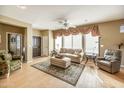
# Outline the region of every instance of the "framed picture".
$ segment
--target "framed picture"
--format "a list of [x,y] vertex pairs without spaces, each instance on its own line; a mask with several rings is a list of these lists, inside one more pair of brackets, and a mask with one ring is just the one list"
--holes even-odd
[[0,35],[0,44],[2,42],[1,33]]

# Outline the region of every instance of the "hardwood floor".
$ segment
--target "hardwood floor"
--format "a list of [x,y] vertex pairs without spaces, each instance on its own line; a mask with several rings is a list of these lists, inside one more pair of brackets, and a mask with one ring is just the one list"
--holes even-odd
[[83,72],[78,81],[76,86],[73,86],[61,80],[43,72],[39,70],[32,67],[30,66],[33,64],[47,60],[48,60],[48,57],[43,57],[45,58],[35,58],[32,63],[24,63],[22,69],[16,71],[11,74],[9,78],[4,79],[0,79],[0,87],[11,88],[9,87],[26,88],[47,88],[45,87],[52,88],[59,88],[57,87],[64,88],[72,87],[87,88],[97,88],[120,87],[124,87],[124,68],[121,68],[121,71],[118,73],[114,74],[110,74],[107,72],[103,71],[99,69],[95,65],[92,61],[88,61]]

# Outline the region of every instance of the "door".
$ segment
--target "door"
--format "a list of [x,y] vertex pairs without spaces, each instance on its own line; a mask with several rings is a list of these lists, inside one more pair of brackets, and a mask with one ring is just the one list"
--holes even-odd
[[36,57],[41,56],[41,37],[35,36],[33,36],[33,57]]

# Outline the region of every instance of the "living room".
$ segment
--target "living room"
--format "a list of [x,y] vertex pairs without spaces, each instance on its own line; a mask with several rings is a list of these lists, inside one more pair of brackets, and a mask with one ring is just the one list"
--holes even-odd
[[[72,87],[87,88],[101,88],[122,87],[124,86],[124,82],[123,78],[124,74],[124,20],[123,13],[124,5],[116,6],[117,5],[110,6],[106,6],[102,5],[98,6],[87,5],[87,6],[80,5],[76,6],[70,6],[66,5],[60,6],[54,6],[48,5],[44,6],[40,5],[16,5],[8,6],[10,5],[5,5],[0,7],[1,10],[0,15],[0,65],[1,71],[0,86],[1,88],[10,87],[14,88],[18,87],[29,88],[44,88],[42,87],[55,88],[59,87],[62,88]],[[8,61],[13,64],[8,65]],[[103,59],[99,59],[100,56]],[[90,10],[90,12],[86,11]],[[42,79],[38,78],[41,77]]]

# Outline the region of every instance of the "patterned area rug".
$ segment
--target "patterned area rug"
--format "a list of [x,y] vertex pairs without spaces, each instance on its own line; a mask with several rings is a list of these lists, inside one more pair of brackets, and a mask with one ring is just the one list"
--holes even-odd
[[33,67],[38,69],[49,74],[54,76],[66,82],[75,86],[76,85],[79,78],[85,66],[81,64],[72,63],[71,66],[66,69],[60,68],[49,64],[51,63],[48,61],[45,62],[43,62],[37,63],[31,66],[33,66]]

